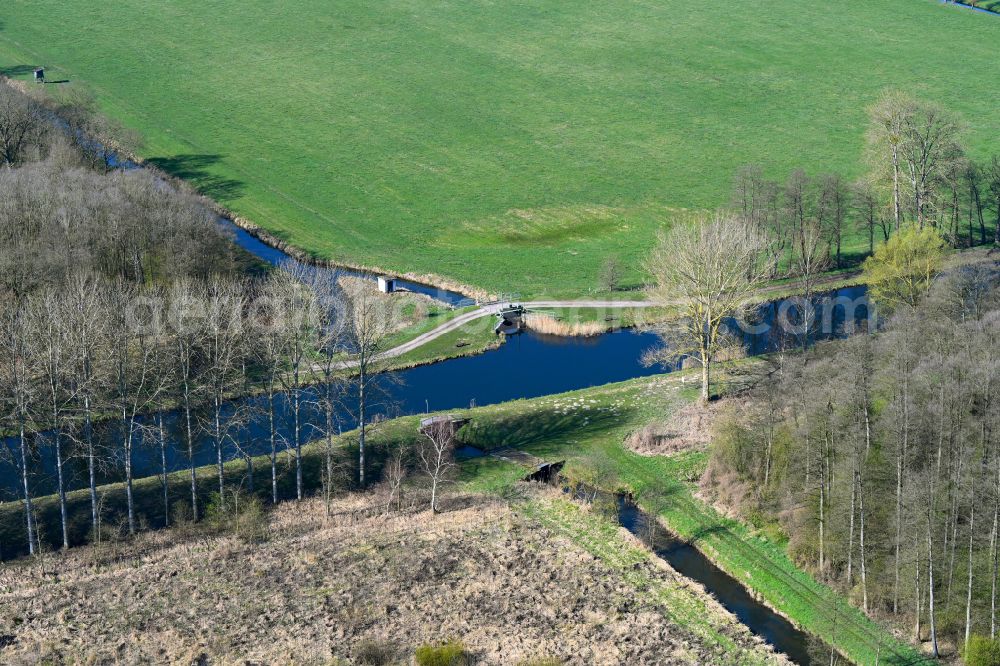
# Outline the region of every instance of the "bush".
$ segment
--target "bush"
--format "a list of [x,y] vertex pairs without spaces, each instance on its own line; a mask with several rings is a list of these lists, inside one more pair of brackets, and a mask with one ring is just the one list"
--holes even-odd
[[970,638],[969,642],[962,651],[962,656],[967,666],[1000,666],[1000,640],[974,634]]
[[415,650],[415,660],[418,666],[466,666],[471,663],[471,658],[462,643],[457,641],[449,641],[440,646],[422,645]]
[[257,496],[248,494],[239,488],[227,491],[222,497],[219,493],[213,493],[206,508],[206,522],[213,529],[219,532],[229,532],[247,541],[263,541],[267,535],[268,521],[263,504]]
[[371,640],[367,640],[359,643],[354,651],[354,660],[356,664],[367,666],[383,666],[392,663],[396,655],[395,647],[389,643]]
[[922,229],[912,226],[894,235],[863,263],[864,278],[869,285],[869,293],[879,306],[892,310],[902,305],[916,306],[923,295],[929,288],[934,278],[942,269],[946,244],[937,231],[929,227]]

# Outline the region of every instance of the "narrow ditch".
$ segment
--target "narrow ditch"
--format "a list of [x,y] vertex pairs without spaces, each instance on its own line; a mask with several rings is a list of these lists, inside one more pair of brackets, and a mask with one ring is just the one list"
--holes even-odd
[[551,482],[578,501],[588,503],[605,502],[614,507],[616,522],[635,536],[658,557],[665,561],[678,573],[700,584],[743,624],[794,663],[803,666],[834,663],[845,664],[850,662],[823,641],[797,628],[788,620],[755,598],[750,590],[714,564],[694,546],[669,532],[654,518],[645,512],[626,494],[613,494],[570,481],[561,475],[553,478],[534,472],[525,479],[529,481]]

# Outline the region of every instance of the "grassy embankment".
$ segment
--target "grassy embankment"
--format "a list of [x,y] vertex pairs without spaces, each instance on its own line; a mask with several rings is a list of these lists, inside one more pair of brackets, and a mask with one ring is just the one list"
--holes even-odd
[[[763,163],[769,175],[781,179],[794,168],[859,176],[866,108],[887,85],[902,88],[952,109],[971,121],[966,144],[977,159],[997,150],[1000,120],[981,91],[992,89],[993,71],[966,63],[991,62],[1000,34],[1000,20],[928,1],[888,0],[817,4],[782,0],[718,5],[680,2],[463,2],[415,3],[411,0],[275,3],[222,0],[209,11],[193,0],[153,4],[132,0],[96,6],[82,0],[16,0],[6,4],[0,34],[0,70],[26,78],[32,65],[45,64],[51,79],[65,79],[95,92],[104,111],[147,137],[140,153],[282,240],[323,258],[416,274],[432,274],[492,291],[520,291],[523,296],[572,297],[594,292],[601,261],[615,254],[626,268],[625,287],[641,283],[640,262],[672,210],[714,207],[727,201],[733,171],[744,163]],[[852,234],[847,249],[852,256],[864,248],[863,238]]]
[[[857,663],[873,663],[878,653],[883,664],[914,663],[918,653],[893,638],[831,590],[795,567],[784,552],[782,543],[768,540],[745,525],[726,519],[694,497],[694,484],[705,462],[705,453],[697,451],[672,457],[640,456],[629,451],[622,444],[629,432],[654,419],[662,418],[695,399],[696,388],[684,372],[525,401],[519,401],[462,412],[474,419],[462,432],[462,442],[485,448],[511,446],[548,460],[567,459],[566,473],[573,478],[634,494],[642,507],[659,515],[672,530],[693,541],[715,562],[802,628],[823,638]],[[460,485],[466,491],[504,494],[525,473],[521,467],[491,458],[477,458],[462,463]],[[377,477],[387,447],[415,441],[417,417],[405,417],[381,425],[373,439],[373,477]],[[162,523],[162,498],[158,479],[142,479],[136,483],[139,513],[152,526]],[[22,510],[15,502],[0,508],[0,537],[7,548],[23,541]],[[89,514],[86,492],[75,492],[69,497],[75,532],[80,538],[86,531]],[[109,524],[120,522],[124,490],[117,484],[102,489]],[[311,488],[317,487],[323,448],[320,443],[307,446],[307,482]],[[42,498],[36,503],[51,536],[59,521],[54,498]],[[349,477],[353,457],[348,434],[338,445],[337,459]],[[282,455],[282,497],[293,495],[293,474],[289,456]],[[255,459],[255,488],[269,492],[266,458]],[[180,500],[188,496],[186,473],[171,475],[171,496]],[[204,498],[218,483],[210,466],[198,472]],[[245,463],[238,461],[226,465],[231,482],[245,485]]]

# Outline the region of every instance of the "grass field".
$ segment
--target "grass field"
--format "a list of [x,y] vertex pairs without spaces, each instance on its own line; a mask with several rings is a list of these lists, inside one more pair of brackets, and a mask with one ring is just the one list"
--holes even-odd
[[971,124],[966,143],[979,158],[999,148],[1000,120],[992,104],[1000,20],[926,0],[847,0],[835,3],[754,0],[720,5],[674,0],[570,3],[559,1],[347,0],[343,2],[243,0],[93,3],[80,0],[8,0],[0,27],[0,72],[25,77],[32,65],[45,64],[51,80],[64,78],[95,91],[106,111],[146,135],[142,154],[287,241],[323,257],[414,273],[432,273],[493,290],[569,296],[595,288],[602,258],[615,253],[629,268],[625,287],[639,283],[638,260],[652,242],[654,231],[677,208],[713,207],[727,200],[732,171],[740,164],[759,161],[776,177],[796,167],[858,175],[866,107],[885,86],[897,86],[956,110]]

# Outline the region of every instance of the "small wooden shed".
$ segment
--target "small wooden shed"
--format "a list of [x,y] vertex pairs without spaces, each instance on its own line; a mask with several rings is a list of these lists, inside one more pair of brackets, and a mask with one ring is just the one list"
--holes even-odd
[[34,70],[33,74],[35,82],[44,82],[44,78],[45,74],[44,72],[44,68],[40,67],[35,69]]

